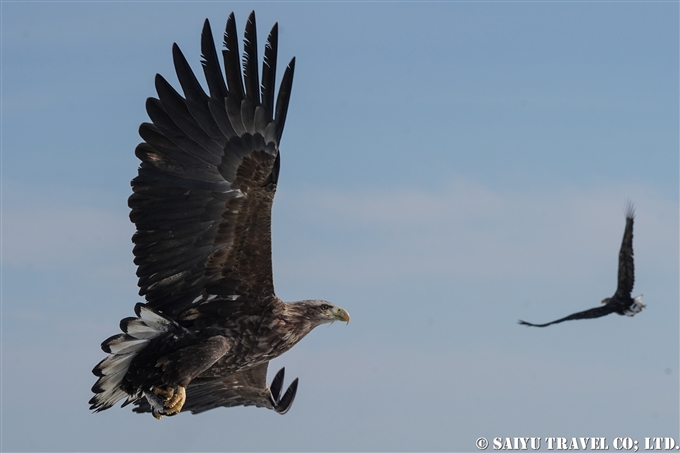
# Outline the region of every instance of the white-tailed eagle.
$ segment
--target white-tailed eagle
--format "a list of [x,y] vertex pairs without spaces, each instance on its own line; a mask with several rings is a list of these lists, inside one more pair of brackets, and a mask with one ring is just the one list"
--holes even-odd
[[144,141],[135,150],[141,162],[137,177],[132,180],[133,193],[129,199],[130,217],[136,226],[134,253],[140,292],[147,302],[135,305],[135,316],[120,321],[121,333],[102,342],[102,348],[109,355],[92,370],[99,377],[92,389],[91,410],[102,411],[125,399],[123,406],[135,402],[135,412],[150,412],[157,418],[185,411],[196,413],[222,406],[259,406],[285,413],[293,402],[297,388],[297,378],[282,395],[284,369],[279,370],[269,387],[266,380],[268,362],[291,348],[316,326],[338,320],[350,322],[347,311],[321,299],[283,303],[274,293],[271,252],[271,210],[280,170],[279,146],[290,98],[295,61],[294,57],[285,69],[277,97],[275,91],[278,25],[272,27],[264,51],[261,80],[259,75],[255,15],[251,12],[245,30],[242,71],[233,12],[227,21],[223,53],[225,77],[220,66],[209,22],[205,21],[201,37],[202,65],[209,93],[205,93],[178,46],[173,44],[173,63],[184,95],[179,94],[160,74],[155,77],[158,99],[148,98],[146,107],[151,123],[143,123],[138,131]]
[[629,203],[626,213],[626,223],[622,243],[619,254],[618,281],[617,290],[613,296],[602,300],[602,306],[575,313],[566,317],[544,324],[534,324],[520,320],[519,323],[523,325],[539,327],[544,327],[564,321],[582,319],[597,318],[614,313],[621,315],[633,316],[641,311],[645,306],[642,300],[642,295],[632,298],[631,295],[633,289],[634,283],[633,232],[633,226],[635,213],[632,203]]

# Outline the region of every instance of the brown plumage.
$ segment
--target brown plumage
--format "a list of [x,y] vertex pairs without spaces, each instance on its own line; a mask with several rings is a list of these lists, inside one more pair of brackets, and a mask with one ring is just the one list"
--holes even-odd
[[597,318],[613,313],[624,315],[633,316],[641,311],[645,306],[642,300],[642,296],[631,297],[634,283],[633,232],[633,226],[635,214],[633,205],[629,202],[626,214],[626,225],[619,254],[618,281],[617,289],[614,295],[610,298],[605,298],[602,302],[603,306],[575,313],[566,317],[544,324],[534,324],[520,320],[519,323],[523,325],[538,327],[544,327],[570,320]]
[[129,199],[130,217],[137,229],[133,239],[140,291],[147,303],[135,305],[136,317],[122,319],[120,326],[123,332],[102,342],[102,349],[110,355],[92,370],[99,378],[92,390],[91,409],[101,412],[127,397],[124,405],[135,402],[137,412],[151,412],[158,418],[187,410],[197,413],[219,406],[254,405],[286,413],[293,401],[297,388],[297,379],[281,397],[283,368],[269,387],[266,382],[267,363],[292,347],[316,326],[337,320],[350,321],[347,312],[323,300],[309,300],[284,304],[274,293],[271,254],[271,210],[280,170],[279,146],[290,96],[295,60],[286,67],[275,104],[274,88],[277,52],[277,24],[273,27],[266,43],[261,86],[259,81],[255,16],[252,12],[246,25],[242,76],[233,12],[227,22],[223,54],[226,84],[220,67],[209,23],[206,19],[201,39],[202,65],[210,93],[204,92],[177,45],[173,46],[173,60],[184,98],[159,75],[155,76],[158,99],[149,98],[146,105],[151,122],[142,124],[139,131],[144,140],[135,151],[141,162],[138,175],[132,182],[133,194]]

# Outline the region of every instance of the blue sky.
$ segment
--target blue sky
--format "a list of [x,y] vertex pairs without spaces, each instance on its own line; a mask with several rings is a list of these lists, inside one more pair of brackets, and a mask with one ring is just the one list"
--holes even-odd
[[[2,449],[6,451],[139,451],[292,450],[361,451],[473,450],[477,437],[606,437],[610,445],[615,437],[680,437],[679,390],[678,3],[538,2],[431,3],[2,2]],[[134,155],[146,97],[154,96],[153,77],[159,72],[175,85],[170,46],[176,41],[196,71],[200,66],[199,36],[204,18],[209,18],[216,34],[221,34],[229,12],[235,11],[239,33],[251,9],[257,14],[261,47],[272,24],[279,21],[279,67],[297,57],[291,104],[282,141],[282,169],[273,215],[273,255],[276,292],[283,300],[325,298],[349,310],[353,322],[320,327],[270,366],[271,376],[282,366],[301,382],[295,404],[286,416],[256,408],[234,408],[157,420],[116,407],[95,415],[88,412],[93,367],[103,356],[98,344],[115,332],[138,300],[127,200],[138,163]],[[634,318],[608,317],[534,329],[517,325],[518,318],[541,323],[596,305],[614,292],[626,200],[635,202],[636,294],[644,293],[647,309]]]

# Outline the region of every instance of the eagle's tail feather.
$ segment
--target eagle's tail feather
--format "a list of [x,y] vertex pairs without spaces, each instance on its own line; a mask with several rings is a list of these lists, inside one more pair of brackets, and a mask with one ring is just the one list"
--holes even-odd
[[646,306],[643,302],[643,297],[644,296],[640,295],[636,297],[635,297],[633,302],[629,308],[625,311],[625,315],[629,316],[633,316],[638,313],[642,311]]
[[99,378],[92,388],[95,395],[90,399],[91,409],[97,412],[107,409],[122,399],[128,397],[126,404],[143,395],[131,395],[120,386],[126,374],[133,359],[152,339],[172,329],[179,328],[179,324],[139,302],[135,307],[136,318],[132,317],[123,319],[120,324],[120,328],[124,333],[115,335],[104,341],[101,346],[103,351],[110,354],[91,370]]

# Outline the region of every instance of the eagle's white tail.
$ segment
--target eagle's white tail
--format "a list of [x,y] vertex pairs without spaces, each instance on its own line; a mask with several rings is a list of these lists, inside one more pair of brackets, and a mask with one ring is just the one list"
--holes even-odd
[[638,313],[642,311],[646,306],[642,301],[643,297],[644,296],[640,295],[636,297],[635,296],[633,304],[630,307],[625,313],[625,315],[629,316],[633,316]]
[[120,324],[120,328],[125,333],[112,336],[103,342],[101,346],[102,350],[110,355],[100,362],[92,371],[99,378],[92,388],[95,395],[89,402],[93,411],[98,412],[109,408],[125,397],[129,397],[126,404],[142,396],[134,394],[130,396],[120,385],[133,359],[152,339],[171,330],[181,329],[177,323],[150,308],[146,304],[138,303],[135,307],[136,318],[131,317],[123,319]]

